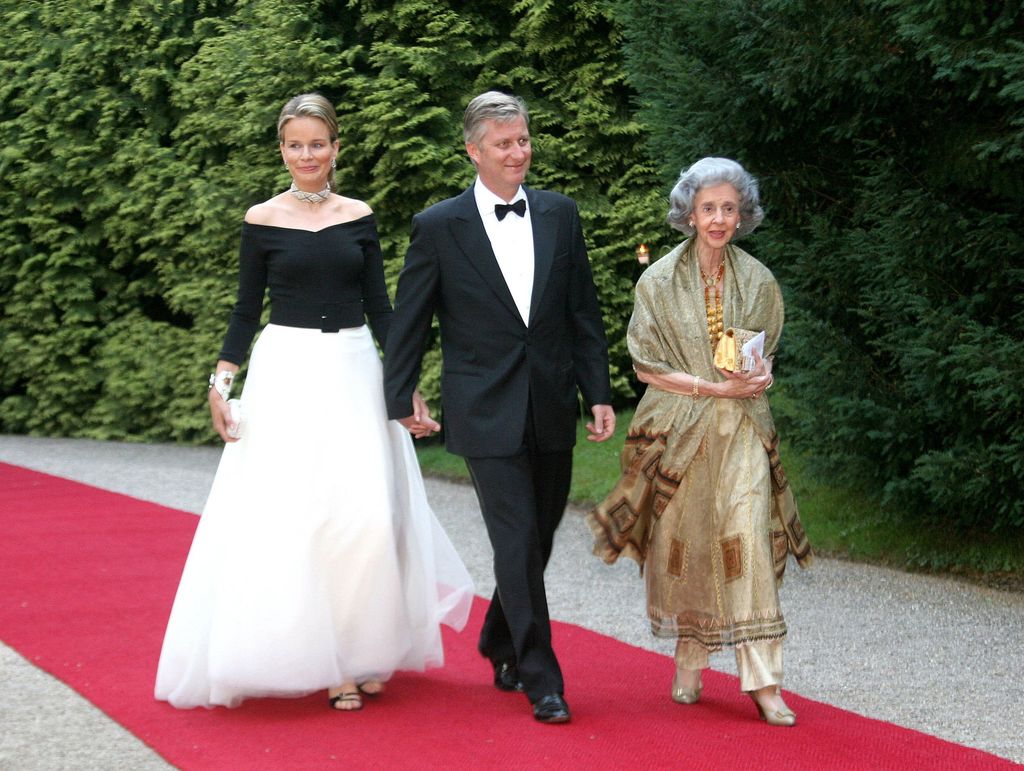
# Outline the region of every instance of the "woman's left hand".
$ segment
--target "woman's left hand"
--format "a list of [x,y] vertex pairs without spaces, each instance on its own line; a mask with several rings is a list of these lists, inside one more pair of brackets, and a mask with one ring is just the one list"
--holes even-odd
[[414,391],[412,400],[413,406],[413,414],[399,421],[415,438],[419,439],[428,437],[441,429],[440,424],[432,418],[430,409],[417,388]]

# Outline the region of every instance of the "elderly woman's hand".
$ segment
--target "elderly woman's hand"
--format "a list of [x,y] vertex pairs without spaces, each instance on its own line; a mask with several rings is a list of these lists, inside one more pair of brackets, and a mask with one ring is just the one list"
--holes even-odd
[[758,398],[773,382],[771,358],[763,359],[755,350],[754,355],[755,364],[754,368],[746,372],[732,372],[724,370],[719,370],[727,380],[718,384],[719,392],[715,394],[721,398]]
[[[726,379],[720,382],[706,381],[702,377],[699,381],[699,395],[720,398],[757,398],[773,383],[771,358],[763,359],[755,352],[755,367],[748,372],[733,372],[719,370]],[[683,396],[693,396],[694,376],[679,372],[663,374],[642,370],[634,366],[634,371],[639,381],[644,383],[650,387]]]

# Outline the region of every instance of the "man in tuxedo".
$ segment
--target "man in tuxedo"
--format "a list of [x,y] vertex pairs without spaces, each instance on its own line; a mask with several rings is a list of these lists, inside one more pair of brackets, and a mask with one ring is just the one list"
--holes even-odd
[[520,98],[490,91],[471,100],[464,117],[465,147],[479,174],[474,184],[459,195],[434,205],[414,217],[410,244],[398,284],[395,312],[386,345],[384,380],[388,413],[419,438],[441,428],[415,391],[433,315],[439,319],[442,359],[441,391],[447,450],[466,459],[493,549],[496,590],[479,636],[479,651],[492,662],[496,688],[527,693],[536,719],[547,724],[570,721],[561,671],[553,649],[543,574],[569,493],[579,387],[594,416],[587,426],[590,441],[606,441],[614,431],[606,340],[576,205],[564,195],[522,187],[532,155],[526,106]]

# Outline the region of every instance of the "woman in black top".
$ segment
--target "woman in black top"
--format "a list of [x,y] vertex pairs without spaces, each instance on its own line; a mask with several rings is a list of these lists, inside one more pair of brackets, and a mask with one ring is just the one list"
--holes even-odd
[[[293,180],[290,189],[248,210],[242,230],[238,297],[208,393],[214,429],[227,443],[188,558],[169,621],[157,675],[155,696],[178,707],[236,705],[249,696],[300,696],[327,688],[331,707],[349,711],[362,707],[362,694],[377,694],[394,671],[442,665],[440,622],[461,630],[473,595],[469,576],[429,507],[408,432],[385,417],[380,362],[372,337],[383,347],[391,317],[374,217],[366,203],[330,192],[339,145],[334,108],[320,95],[306,94],[290,99],[278,122],[281,156]],[[231,383],[256,335],[267,289],[270,297],[270,319],[253,348],[241,408],[234,411],[228,401]]]

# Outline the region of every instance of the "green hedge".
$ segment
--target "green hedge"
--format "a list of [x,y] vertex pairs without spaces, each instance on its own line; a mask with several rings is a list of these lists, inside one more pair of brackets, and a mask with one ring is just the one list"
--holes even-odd
[[[788,297],[789,319],[778,368],[796,407],[780,416],[783,428],[829,470],[872,482],[898,510],[911,511],[927,527],[1024,528],[1024,386],[1016,374],[1024,315],[1024,251],[1019,228],[1024,189],[1024,46],[1019,2],[864,0],[859,2],[655,0],[476,2],[409,0],[397,2],[95,2],[54,0],[4,4],[0,46],[0,432],[206,442],[205,382],[234,300],[238,232],[244,209],[284,188],[288,180],[277,159],[274,120],[285,97],[317,89],[336,102],[343,122],[340,191],[369,201],[377,212],[392,283],[400,267],[412,214],[465,186],[474,175],[461,147],[460,118],[466,100],[489,87],[521,93],[532,106],[535,159],[531,183],[564,191],[579,200],[612,348],[613,384],[620,403],[635,396],[624,341],[636,271],[633,249],[644,240],[657,256],[679,240],[663,223],[666,193],[680,168],[707,154],[735,156],[761,178],[768,219],[746,246],[775,270]],[[424,376],[428,396],[437,396],[437,354]]]
[[746,246],[775,271],[787,293],[789,317],[777,370],[787,381],[794,406],[781,425],[825,470],[872,483],[895,511],[908,512],[930,529],[1024,529],[1024,380],[1018,376],[1024,340],[1024,33],[1020,3],[959,0],[907,1],[693,0],[638,0],[615,5],[626,31],[627,69],[640,97],[640,116],[651,128],[650,146],[666,186],[681,167],[706,154],[734,156],[760,177],[767,216],[763,230]]
[[[633,117],[619,53],[620,31],[601,2],[348,2],[108,2],[70,1],[5,5],[0,52],[0,293],[0,431],[140,440],[204,441],[212,437],[205,408],[205,381],[225,328],[235,290],[238,233],[245,208],[282,190],[288,181],[277,156],[274,123],[282,101],[300,91],[319,90],[335,102],[342,120],[339,190],[370,202],[377,213],[392,283],[402,263],[411,216],[426,205],[461,190],[474,177],[461,140],[461,113],[469,97],[492,87],[522,94],[531,106],[536,153],[530,183],[563,191],[579,199],[613,351],[615,391],[621,400],[633,396],[623,336],[630,309],[635,244],[659,227],[662,194],[641,148],[642,128]],[[437,396],[437,354],[424,377],[427,394]]]

